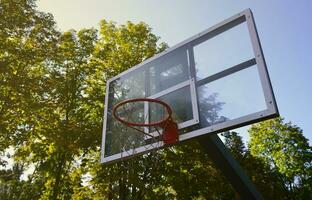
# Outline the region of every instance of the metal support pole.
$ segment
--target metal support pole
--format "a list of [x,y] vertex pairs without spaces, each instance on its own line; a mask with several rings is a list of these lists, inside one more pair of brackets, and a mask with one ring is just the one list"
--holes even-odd
[[263,198],[260,192],[256,188],[250,179],[245,173],[236,160],[232,156],[230,152],[219,137],[216,135],[209,135],[199,139],[201,145],[208,155],[222,172],[229,181],[233,187],[241,197],[242,199],[251,200],[255,199],[256,200],[262,200]]

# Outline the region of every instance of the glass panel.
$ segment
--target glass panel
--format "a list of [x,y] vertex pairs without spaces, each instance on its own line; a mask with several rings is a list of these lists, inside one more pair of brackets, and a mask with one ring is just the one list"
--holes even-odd
[[109,156],[118,153],[132,149],[139,147],[146,144],[144,137],[144,134],[142,134],[136,130],[133,129],[121,123],[116,120],[112,120],[112,118],[108,119],[106,135],[105,148],[105,156]]
[[210,39],[194,47],[194,55],[196,71],[196,76],[198,80],[205,78],[219,72],[236,65],[246,61],[254,57],[252,46],[246,22],[245,22]]
[[[157,98],[167,103],[171,108],[173,112],[173,119],[178,123],[184,122],[193,119],[192,101],[191,100],[190,86],[186,86],[188,87],[185,87],[165,95],[159,98]],[[158,121],[162,119],[166,116],[167,112],[162,108],[162,109],[159,108],[163,106],[161,106],[154,104],[149,104],[150,121]]]
[[149,104],[148,102],[149,110],[149,122],[152,123],[158,122],[168,117],[168,113],[166,109],[163,105],[156,103],[154,103],[150,102]]
[[248,68],[212,82],[199,87],[198,90],[198,95],[200,114],[200,119],[203,126],[208,126],[247,115],[253,113],[267,109],[264,96],[259,77],[258,71],[256,65]]
[[[126,150],[133,149],[142,145],[145,144],[144,135],[137,133],[139,132],[122,124],[115,119],[112,114],[112,109],[115,104],[123,100],[128,99],[141,97],[145,97],[145,73],[144,69],[140,69],[129,73],[128,75],[122,77],[111,82],[109,88],[109,101],[107,116],[106,138],[105,145],[105,156],[116,154]],[[140,123],[144,121],[144,103],[139,104],[127,104],[119,109],[118,115],[128,121]]]
[[150,88],[149,95],[152,95],[176,85],[189,79],[189,71],[188,64],[187,51],[184,47],[160,58],[156,60],[149,64],[150,68],[149,67],[149,72]]
[[115,110],[116,114],[119,118],[131,123],[140,123],[140,124],[144,123],[144,101],[139,101],[137,102],[130,102],[122,105]]
[[[145,145],[144,135],[137,131],[123,124],[118,121],[113,117],[111,109],[110,109],[107,115],[108,119],[107,123],[106,140],[106,148],[105,155],[110,155],[131,149],[133,149]],[[144,102],[137,102],[133,103],[127,103],[120,107],[116,110],[116,114],[122,119],[129,122],[136,123],[142,123],[145,121],[144,110]],[[136,127],[142,130],[143,128]]]
[[145,97],[145,71],[141,70],[135,70],[135,71],[126,76],[124,76],[111,82],[110,84],[109,93],[109,102],[114,105],[115,104],[123,100],[128,99],[141,97]]

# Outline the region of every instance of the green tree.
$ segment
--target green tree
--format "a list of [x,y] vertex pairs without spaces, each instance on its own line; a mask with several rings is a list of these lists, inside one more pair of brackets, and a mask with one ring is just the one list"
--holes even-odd
[[312,191],[311,185],[311,174],[312,170],[311,161],[312,161],[311,146],[309,146],[308,140],[304,137],[300,128],[290,123],[285,123],[282,118],[277,118],[275,119],[261,122],[252,126],[249,131],[250,135],[250,141],[248,145],[250,150],[251,155],[262,160],[269,165],[271,170],[279,172],[279,178],[288,192],[287,197],[293,199],[308,197],[304,195],[311,195]]
[[[112,22],[101,20],[99,30],[93,29],[72,30],[62,33],[57,31],[52,15],[36,11],[35,0],[0,0],[0,155],[3,155],[7,148],[14,147],[14,165],[8,169],[8,164],[0,157],[0,165],[7,168],[0,170],[0,199],[166,199],[231,199],[239,197],[195,141],[160,151],[158,154],[149,153],[130,160],[110,165],[99,164],[99,156],[106,81],[110,78],[131,67],[164,50],[167,46],[159,42],[159,38],[153,34],[151,28],[143,23],[136,24],[129,22],[119,26]],[[311,149],[299,128],[289,123],[285,123],[280,119],[260,123],[250,128],[251,140],[248,151],[237,133],[225,133],[225,142],[235,157],[251,176],[253,180],[268,199],[278,199],[289,194],[294,198],[308,198],[311,192]],[[201,111],[202,120],[208,124],[221,122],[227,119],[218,114],[224,103],[216,101],[217,93],[207,97],[203,96],[199,99],[204,105]],[[29,166],[35,169],[26,180],[21,180],[21,176]],[[157,164],[155,168],[155,158],[157,158]]]
[[246,148],[241,136],[236,132],[227,132],[222,134],[225,139],[225,144],[229,149],[234,157],[240,164],[246,173],[251,179],[256,186],[259,191],[261,192],[265,199],[285,199],[284,195],[286,191],[283,187],[283,183],[279,179],[279,173],[271,169],[269,165],[259,158],[255,157],[251,155],[249,149]]
[[[56,31],[52,15],[36,11],[35,0],[7,1],[3,0],[0,5],[1,18],[0,43],[0,83],[0,110],[1,114],[0,127],[0,145],[2,153],[10,146],[14,147],[14,159],[21,163],[36,167],[31,179],[43,182],[40,187],[43,192],[42,198],[69,198],[74,186],[72,180],[78,174],[83,174],[75,164],[90,148],[96,148],[99,141],[101,123],[94,120],[94,113],[88,108],[90,100],[88,93],[89,88],[87,82],[91,78],[92,71],[88,64],[97,38],[97,31],[93,29],[84,29],[78,32],[71,31],[61,34]],[[101,118],[101,114],[96,114],[97,118]]]
[[0,103],[1,119],[1,152],[10,146],[14,146],[14,159],[27,165],[33,166],[35,170],[30,179],[41,181],[42,199],[68,199],[72,195],[76,196],[83,191],[89,191],[88,188],[82,186],[82,176],[87,173],[84,167],[94,152],[98,152],[100,146],[103,103],[105,92],[105,84],[107,79],[136,64],[164,49],[165,45],[158,46],[158,37],[152,34],[150,28],[144,23],[134,24],[129,22],[125,25],[118,27],[113,23],[102,20],[98,41],[98,32],[93,29],[84,29],[78,32],[72,30],[61,34],[56,31],[53,19],[51,15],[39,12],[35,8],[35,1],[1,1],[1,50],[0,54],[1,62],[1,99]]
[[[53,55],[56,48],[56,42],[59,36],[59,32],[55,30],[55,25],[52,15],[40,12],[36,10],[35,1],[31,0],[2,0],[0,3],[0,150],[3,154],[8,147],[13,147],[17,153],[20,149],[31,148],[36,148],[36,146],[27,146],[28,142],[36,137],[33,131],[37,125],[38,121],[39,111],[43,105],[40,94],[46,89],[42,87],[45,78],[44,73],[44,65]],[[13,199],[30,199],[35,198],[34,195],[40,196],[42,184],[38,181],[20,181],[19,177],[12,180],[2,179],[2,186],[10,188],[14,186],[15,190],[7,190],[6,198]],[[15,156],[16,161],[23,157],[26,158],[17,162],[22,164],[26,168],[31,162],[25,161],[30,154]],[[2,196],[1,199],[6,197]]]
[[39,12],[35,8],[35,4],[33,0],[2,0],[0,4],[0,95],[0,128],[1,136],[0,149],[3,150],[12,144],[21,145],[25,140],[24,133],[26,129],[30,129],[34,122],[32,115],[37,105],[36,98],[32,98],[37,91],[36,85],[40,84],[40,77],[41,63],[45,61],[54,51],[55,43],[58,33],[55,29],[55,25],[51,15]]
[[[134,24],[128,21],[125,25],[117,26],[115,23],[102,20],[100,24],[99,37],[98,42],[96,43],[91,64],[93,67],[94,72],[90,78],[90,86],[92,89],[90,95],[93,98],[91,104],[100,105],[97,110],[100,114],[95,115],[101,120],[102,114],[106,80],[137,64],[159,52],[166,48],[165,44],[158,45],[159,38],[151,33],[151,29],[146,24],[142,23]],[[92,183],[95,188],[96,193],[95,198],[101,199],[104,195],[109,199],[115,198],[126,199],[142,199],[143,197],[153,195],[152,188],[158,178],[156,175],[150,176],[153,171],[149,170],[152,157],[148,155],[141,156],[128,162],[119,163],[108,166],[102,165],[98,163],[99,154],[97,153],[100,149],[96,149],[90,157],[91,162],[88,163],[90,171],[93,176]],[[146,188],[148,182],[150,186]],[[97,136],[100,140],[100,135]]]
[[24,171],[24,167],[23,165],[19,163],[15,163],[12,167],[12,169],[6,169],[0,170],[0,199],[3,200],[21,199],[22,200],[33,199],[37,199],[40,197],[41,193],[40,187],[41,183],[37,181],[27,180],[21,180],[21,175],[22,175]]
[[88,96],[88,89],[87,82],[89,78],[89,72],[90,68],[88,64],[90,62],[91,56],[97,37],[97,32],[93,29],[83,29],[77,33],[73,31],[66,32],[61,35],[58,42],[58,47],[55,58],[46,66],[47,70],[47,84],[49,84],[49,91],[43,94],[45,101],[48,105],[44,107],[41,113],[42,118],[38,134],[44,134],[44,136],[49,142],[48,146],[43,140],[40,144],[46,149],[46,154],[39,156],[40,163],[37,168],[41,171],[46,171],[50,181],[46,185],[46,197],[54,199],[65,198],[69,198],[73,192],[71,176],[76,174],[78,166],[74,164],[81,156],[91,149],[96,148],[97,140],[100,130],[100,123],[94,120],[92,109],[86,110],[89,102],[92,97]]
[[197,141],[191,141],[182,145],[176,146],[173,150],[165,152],[166,164],[160,173],[163,171],[164,181],[165,184],[160,184],[160,186],[164,185],[164,189],[171,187],[173,192],[171,192],[175,198],[173,199],[240,199],[230,184],[222,174],[222,173],[214,164]]
[[225,140],[224,143],[231,151],[235,159],[239,159],[243,158],[245,153],[246,153],[246,148],[244,142],[243,143],[242,138],[239,134],[239,133],[232,131],[234,132],[226,132],[221,135],[224,136]]

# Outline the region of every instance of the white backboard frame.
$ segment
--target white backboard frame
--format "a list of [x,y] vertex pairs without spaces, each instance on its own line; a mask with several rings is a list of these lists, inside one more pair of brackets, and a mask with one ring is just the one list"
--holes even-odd
[[[185,85],[189,85],[192,93],[192,98],[197,98],[196,97],[196,87],[221,78],[247,68],[256,64],[258,71],[267,109],[227,121],[181,134],[179,138],[180,142],[209,134],[214,134],[231,129],[240,127],[267,119],[275,117],[279,115],[267,68],[252,13],[250,9],[247,9],[196,35],[188,39],[145,61],[114,77],[107,82],[105,105],[108,105],[109,84],[113,81],[127,74],[132,71],[137,69],[183,46],[191,47],[228,30],[244,22],[248,23],[247,24],[254,55],[254,58],[224,70],[218,73],[208,77],[202,80],[196,81],[195,75],[195,71],[191,72],[192,76],[189,81],[182,83],[178,86],[175,86],[162,92],[164,93],[168,93],[184,86]],[[105,106],[103,125],[103,131],[101,157],[101,163],[108,163],[118,161],[122,159],[150,151],[153,147],[150,145],[137,148],[134,151],[124,152],[105,157],[105,140],[107,116],[107,106]],[[180,124],[180,128],[189,126],[198,122],[198,109],[197,100],[193,99],[192,105],[195,112],[193,113],[194,117],[191,122],[185,122],[186,124]],[[150,96],[150,98],[156,98],[160,96],[160,94]],[[156,146],[163,146],[163,142],[159,142]]]

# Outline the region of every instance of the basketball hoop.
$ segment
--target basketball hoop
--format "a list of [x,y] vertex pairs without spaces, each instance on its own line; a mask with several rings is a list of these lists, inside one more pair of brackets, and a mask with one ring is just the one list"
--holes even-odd
[[[159,139],[163,141],[165,145],[170,145],[176,143],[178,140],[178,128],[177,123],[173,121],[172,116],[172,110],[169,105],[162,101],[157,99],[143,98],[133,98],[135,99],[130,99],[122,101],[117,104],[113,108],[113,115],[117,120],[125,125],[134,129],[152,138],[159,137],[149,133],[149,129],[143,131],[140,127],[154,127],[161,137]],[[130,110],[128,105],[126,108],[126,104],[134,104],[139,102],[143,103],[147,102],[152,103],[156,103],[166,109],[166,113],[161,120],[151,122],[145,118],[150,116],[145,116],[144,122],[137,122],[131,121],[129,115],[122,117],[118,114],[118,110],[122,107],[125,112],[130,113],[135,112],[135,106],[130,106]],[[160,133],[156,127],[160,127],[162,129],[162,133]]]

